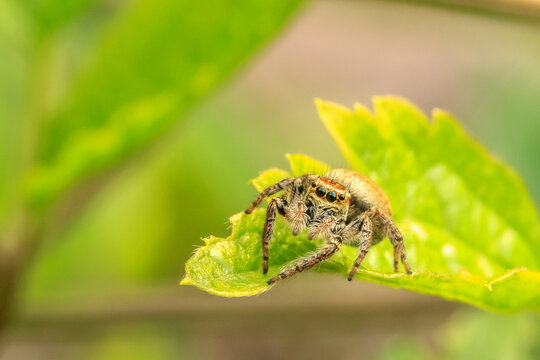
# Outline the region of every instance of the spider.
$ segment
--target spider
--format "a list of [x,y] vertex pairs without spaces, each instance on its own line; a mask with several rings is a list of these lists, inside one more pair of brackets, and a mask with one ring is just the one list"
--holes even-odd
[[388,237],[394,248],[394,271],[398,272],[399,257],[408,275],[413,273],[407,263],[403,238],[400,231],[392,221],[392,211],[390,203],[384,192],[376,183],[357,172],[346,169],[335,169],[322,176],[306,174],[296,178],[292,177],[284,179],[262,191],[245,213],[249,214],[267,197],[284,190],[282,197],[272,199],[268,206],[262,236],[263,274],[268,272],[268,249],[273,233],[277,212],[291,224],[293,235],[297,235],[307,228],[309,240],[318,237],[326,240],[326,245],[313,254],[299,261],[292,267],[267,281],[269,285],[308,269],[329,258],[337,252],[343,243],[359,243],[359,254],[348,276],[348,280],[351,280],[371,246],[381,241],[384,237]]

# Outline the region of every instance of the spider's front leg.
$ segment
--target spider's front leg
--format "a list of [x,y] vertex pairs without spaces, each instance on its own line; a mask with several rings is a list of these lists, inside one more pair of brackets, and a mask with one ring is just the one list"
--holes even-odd
[[316,265],[322,261],[327,259],[336,253],[339,249],[341,245],[341,239],[331,239],[328,244],[319,250],[311,256],[302,260],[293,267],[280,273],[266,282],[270,285],[280,280],[288,278],[298,273],[311,268]]
[[261,203],[264,198],[275,194],[284,189],[291,187],[298,179],[292,177],[284,179],[279,182],[268,187],[261,192],[253,203],[245,212],[247,214],[251,214],[256,207]]
[[273,233],[276,217],[276,213],[278,210],[281,215],[285,214],[287,206],[285,200],[279,198],[275,198],[277,199],[272,199],[267,209],[266,218],[264,225],[262,237],[263,268],[263,272],[265,275],[268,271],[268,258],[269,260],[268,251],[269,243],[271,240]]
[[288,209],[292,209],[285,199],[281,198],[277,198],[270,201],[267,209],[266,218],[263,230],[262,239],[263,265],[263,273],[267,273],[268,269],[268,249],[273,233],[277,211],[288,219],[293,224],[293,233],[296,227],[298,233],[304,226],[302,222],[305,212],[305,205],[298,198],[302,184],[300,179],[296,178],[287,178],[268,187],[261,192],[251,206],[244,212],[249,215],[261,202],[264,198],[275,194],[286,189],[291,189],[291,204],[298,208],[298,215],[296,211],[288,211]]

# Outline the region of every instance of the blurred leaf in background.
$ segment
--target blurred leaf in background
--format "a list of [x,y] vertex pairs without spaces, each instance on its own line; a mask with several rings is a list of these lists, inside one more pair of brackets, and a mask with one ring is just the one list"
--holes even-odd
[[105,25],[93,46],[91,59],[85,59],[85,66],[64,91],[64,100],[44,116],[44,132],[39,135],[38,165],[31,180],[29,197],[31,201],[46,203],[63,190],[98,170],[118,162],[170,127],[186,109],[221,83],[241,61],[271,34],[275,32],[298,3],[281,1],[269,3],[251,2],[239,8],[226,1],[138,1],[129,4]]
[[[0,255],[17,260],[9,270],[11,262],[1,260],[0,275],[17,273],[41,241],[61,236],[69,222],[65,213],[56,213],[60,202],[70,205],[69,212],[79,213],[88,200],[84,189],[90,184],[99,188],[107,178],[97,176],[111,173],[166,132],[191,108],[223,83],[261,44],[278,31],[301,2],[297,1],[250,2],[239,7],[234,1],[173,1],[169,0],[121,2],[83,0],[70,2],[54,1],[31,1],[22,3],[6,0],[0,2],[0,70],[3,80],[0,88]],[[167,230],[166,221],[149,222],[153,236]],[[85,257],[88,271],[95,271],[95,257]],[[2,282],[0,292],[2,298],[9,297],[10,290],[2,287],[10,281]],[[83,235],[95,240],[96,234],[87,228]],[[122,212],[112,214],[110,218],[117,222]],[[61,262],[48,268],[53,270],[66,263]],[[156,248],[154,243],[137,251]],[[140,258],[120,256],[135,262]],[[73,276],[69,282],[79,282]]]
[[[371,249],[363,264],[367,270],[359,273],[357,278],[467,302],[482,307],[501,310],[540,309],[540,276],[539,268],[540,228],[535,208],[523,184],[517,175],[505,165],[496,160],[468,136],[451,116],[435,109],[432,123],[416,108],[406,101],[390,97],[374,98],[375,108],[374,113],[357,104],[354,111],[318,100],[319,114],[341,149],[352,169],[368,175],[385,189],[393,206],[396,222],[403,231],[414,275],[392,274],[392,247],[387,241]],[[261,274],[260,236],[265,217],[264,210],[260,209],[252,215],[238,214],[231,218],[232,234],[226,239],[210,237],[186,265],[186,276],[182,283],[197,286],[212,293],[225,296],[253,295],[269,289],[265,280],[276,275],[293,260],[316,249],[317,244],[302,236],[294,237],[283,219],[279,222],[270,249],[270,268],[268,276]],[[330,167],[303,156],[289,156],[292,172],[268,170],[253,182],[259,192],[283,178],[310,173],[323,175]],[[345,245],[337,254],[319,266],[322,270],[347,274],[357,256],[357,249]]]

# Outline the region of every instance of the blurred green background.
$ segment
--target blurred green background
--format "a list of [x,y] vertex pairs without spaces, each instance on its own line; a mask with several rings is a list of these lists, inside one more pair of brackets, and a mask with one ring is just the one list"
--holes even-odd
[[536,17],[540,3],[530,1],[530,10],[496,9],[446,6],[431,7],[430,2],[334,1],[289,2],[177,1],[28,1],[2,0],[0,4],[0,239],[0,270],[9,273],[11,258],[22,259],[15,290],[0,286],[1,297],[15,293],[9,323],[2,335],[0,353],[2,359],[320,358],[431,359],[540,359],[540,320],[537,314],[496,315],[439,299],[362,283],[350,284],[332,276],[305,274],[256,298],[222,299],[179,285],[185,262],[205,235],[227,236],[229,216],[244,209],[257,194],[247,181],[268,167],[287,168],[284,153],[304,153],[339,167],[346,164],[315,113],[314,96],[348,105],[356,101],[369,105],[372,95],[396,94],[407,98],[429,113],[434,106],[451,111],[471,134],[522,175],[537,205],[540,201],[540,98],[540,17]]

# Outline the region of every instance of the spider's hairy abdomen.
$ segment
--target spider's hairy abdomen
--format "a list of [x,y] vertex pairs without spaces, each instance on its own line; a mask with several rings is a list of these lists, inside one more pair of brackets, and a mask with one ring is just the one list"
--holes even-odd
[[390,202],[382,189],[372,180],[357,172],[347,169],[334,169],[327,173],[325,177],[347,187],[351,195],[351,202],[349,208],[348,219],[354,218],[371,208],[378,208],[390,218],[392,218],[392,210]]

